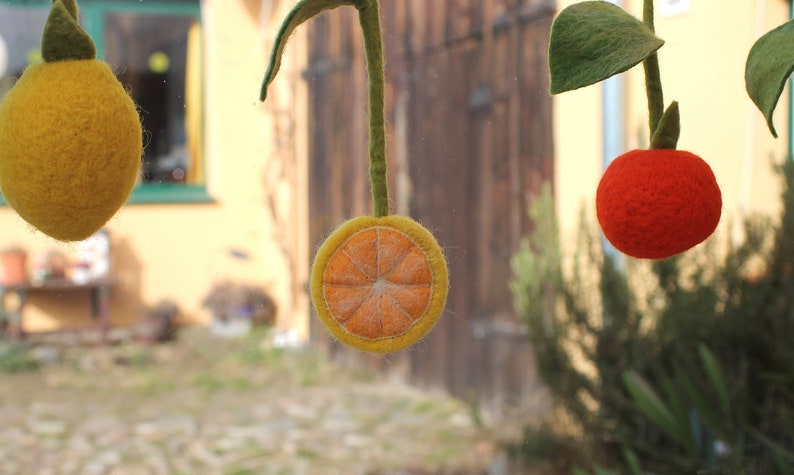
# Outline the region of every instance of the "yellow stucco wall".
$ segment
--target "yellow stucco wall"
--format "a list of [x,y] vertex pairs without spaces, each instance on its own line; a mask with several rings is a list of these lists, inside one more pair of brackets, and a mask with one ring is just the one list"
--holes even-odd
[[[187,321],[206,322],[210,316],[199,307],[203,297],[213,282],[226,278],[255,283],[271,290],[279,307],[279,325],[307,334],[309,306],[304,289],[308,266],[306,129],[295,124],[306,124],[305,89],[299,73],[307,51],[301,28],[290,42],[275,88],[279,91],[265,105],[257,103],[257,95],[275,30],[292,3],[251,0],[203,0],[202,5],[204,51],[205,157],[209,193],[217,200],[212,204],[175,204],[127,205],[110,223],[116,268],[121,284],[113,294],[112,313],[114,325],[132,324],[141,316],[142,308],[166,297],[177,301]],[[683,132],[679,146],[702,155],[713,167],[724,193],[724,217],[736,216],[743,211],[777,212],[780,186],[769,164],[784,159],[786,139],[773,140],[762,117],[744,92],[743,76],[746,54],[757,37],[788,19],[788,3],[783,0],[755,0],[733,4],[729,10],[721,0],[692,0],[690,11],[680,16],[657,18],[657,34],[668,42],[659,53],[667,101],[675,99],[681,103]],[[602,171],[602,88],[597,85],[554,97],[555,185],[562,235],[573,238],[582,206],[594,217],[593,197]],[[34,299],[25,315],[28,331],[90,325],[86,296],[59,295]],[[626,73],[626,149],[645,145],[647,116],[641,67]],[[56,243],[30,230],[9,208],[0,208],[0,248],[12,243],[24,245],[34,255],[53,247],[72,254],[75,246]],[[781,133],[787,129],[787,92],[777,111],[776,123]],[[640,17],[641,0],[624,0],[625,9]],[[252,257],[244,262],[230,257],[229,249],[243,250]],[[559,10],[575,1],[559,0]]]
[[[301,104],[305,103],[299,66],[305,46],[300,32],[292,41],[276,87],[282,100],[273,104],[259,104],[258,93],[273,35],[288,4],[244,0],[206,0],[202,2],[204,56],[205,156],[208,191],[217,202],[210,204],[134,204],[125,206],[109,223],[115,271],[122,282],[112,295],[112,324],[125,325],[138,321],[144,307],[166,298],[176,301],[186,322],[207,322],[211,316],[201,308],[201,301],[213,282],[228,278],[261,286],[272,292],[279,309],[278,325],[307,333],[308,301],[302,287],[307,278],[306,185],[304,131],[291,125],[302,119]],[[87,296],[65,294],[33,298],[25,314],[26,329],[32,331],[91,325]],[[34,257],[52,247],[73,256],[77,246],[57,243],[32,230],[5,206],[0,209],[0,247],[13,243],[25,246]],[[230,249],[244,251],[251,257],[246,262],[229,256]],[[299,111],[298,117],[290,112],[285,120],[285,106]]]
[[[667,42],[659,52],[666,103],[679,100],[682,117],[682,132],[678,147],[699,154],[711,165],[723,192],[724,209],[719,231],[725,233],[728,220],[736,222],[743,212],[761,212],[776,216],[779,209],[780,179],[772,170],[773,161],[779,163],[785,158],[787,144],[788,94],[786,90],[776,111],[775,123],[782,138],[773,139],[760,112],[754,107],[744,89],[744,65],[751,46],[760,35],[789,20],[789,4],[783,0],[755,0],[731,3],[728,9],[726,2],[718,0],[692,0],[689,11],[681,15],[666,17],[657,14],[656,34]],[[554,100],[556,163],[556,196],[563,235],[572,238],[577,228],[579,212],[583,204],[593,220],[595,215],[594,196],[602,171],[602,86],[594,86],[556,96]],[[637,67],[625,74],[625,150],[647,146],[647,108],[642,67]],[[638,18],[642,15],[642,0],[624,0],[623,7]],[[577,1],[558,1],[559,11]]]

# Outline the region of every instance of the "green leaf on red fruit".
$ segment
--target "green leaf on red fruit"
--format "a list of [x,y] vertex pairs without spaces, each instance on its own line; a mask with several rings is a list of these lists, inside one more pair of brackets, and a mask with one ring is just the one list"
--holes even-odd
[[280,68],[282,55],[288,39],[295,29],[301,24],[325,11],[344,6],[354,6],[359,9],[365,8],[369,2],[374,0],[301,0],[290,12],[282,24],[276,38],[265,77],[260,92],[260,100],[265,101],[268,86],[275,77]]
[[608,2],[602,1],[587,1],[568,6],[554,20],[551,31],[549,53],[549,63],[551,78],[550,93],[556,94],[594,84],[634,67],[659,49],[664,43],[649,27],[622,9]]
[[763,114],[766,119],[769,129],[773,136],[778,137],[773,122],[773,114],[786,83],[794,68],[794,19],[778,27],[759,38],[750,50],[745,67],[745,81],[747,92],[752,100]]
[[680,115],[678,101],[673,101],[662,116],[656,130],[653,132],[650,149],[675,149],[680,136]]

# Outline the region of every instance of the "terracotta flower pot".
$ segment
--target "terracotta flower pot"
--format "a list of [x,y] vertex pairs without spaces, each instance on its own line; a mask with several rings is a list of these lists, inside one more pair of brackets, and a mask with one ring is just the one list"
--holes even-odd
[[10,250],[0,252],[0,285],[9,286],[20,285],[26,283],[28,278],[27,273],[27,253],[22,250]]

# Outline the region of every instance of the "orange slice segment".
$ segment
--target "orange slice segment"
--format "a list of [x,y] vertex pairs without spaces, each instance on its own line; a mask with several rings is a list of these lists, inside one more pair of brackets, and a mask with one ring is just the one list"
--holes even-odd
[[384,353],[406,348],[426,334],[435,323],[443,310],[448,289],[448,272],[443,253],[435,239],[425,228],[409,218],[399,216],[355,218],[343,224],[321,246],[313,264],[311,281],[312,299],[318,315],[335,337],[344,343],[362,350]]

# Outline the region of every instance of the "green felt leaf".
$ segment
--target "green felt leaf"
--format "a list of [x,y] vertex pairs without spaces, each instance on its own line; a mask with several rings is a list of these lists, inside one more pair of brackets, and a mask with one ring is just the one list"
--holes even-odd
[[57,2],[61,1],[66,9],[69,13],[74,19],[79,21],[78,12],[78,8],[76,0],[53,0],[52,4]]
[[680,115],[678,101],[673,101],[662,116],[656,130],[652,133],[651,149],[675,149],[680,136]]
[[47,62],[94,59],[96,55],[95,44],[91,38],[80,26],[76,18],[77,12],[77,7],[74,0],[67,0],[65,5],[62,0],[56,0],[52,6],[45,25],[42,37],[42,57]]
[[745,80],[747,92],[752,100],[763,114],[766,119],[770,131],[774,137],[778,136],[773,123],[773,114],[788,78],[794,69],[794,19],[763,35],[753,46],[749,53],[745,69]]
[[266,100],[267,90],[269,85],[275,77],[280,68],[281,60],[287,40],[292,33],[299,25],[323,12],[337,7],[349,5],[355,6],[359,9],[365,8],[370,0],[301,0],[290,12],[282,24],[276,38],[265,77],[261,88],[260,99],[262,101]]
[[590,85],[627,70],[640,63],[662,46],[664,41],[655,36],[649,27],[617,6],[605,1],[586,1],[569,6],[560,13],[554,21],[551,30],[549,53],[549,65],[551,77],[550,93],[556,94]]

